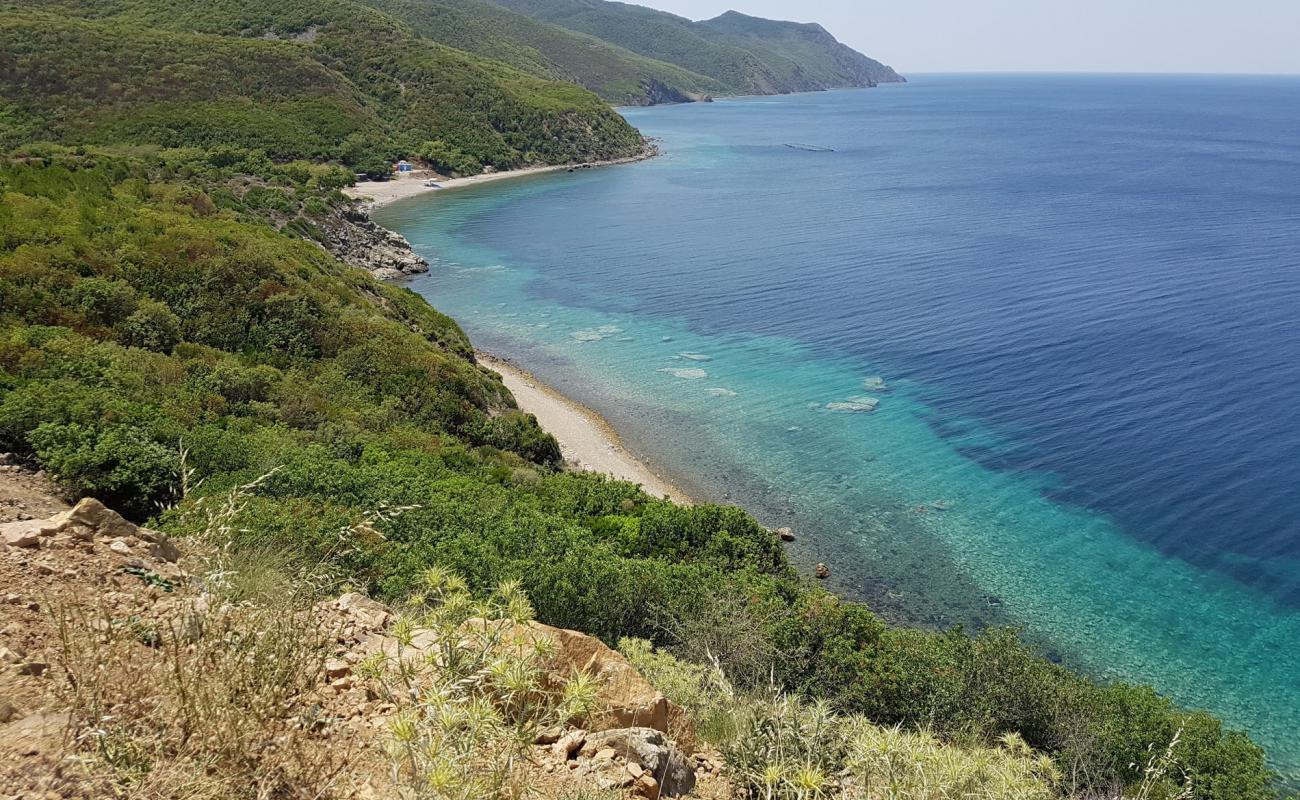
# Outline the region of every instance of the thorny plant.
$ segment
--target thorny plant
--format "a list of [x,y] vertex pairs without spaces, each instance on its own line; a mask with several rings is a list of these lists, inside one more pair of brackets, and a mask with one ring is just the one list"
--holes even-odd
[[413,599],[413,614],[398,620],[390,631],[396,645],[362,663],[358,671],[374,680],[396,709],[390,720],[392,772],[405,797],[442,800],[501,800],[525,797],[535,792],[527,769],[529,750],[540,732],[592,714],[597,705],[595,680],[580,671],[564,679],[548,668],[555,657],[554,645],[544,636],[531,635],[533,608],[517,582],[502,583],[488,599],[477,602],[462,579],[439,568],[424,574],[422,593]]

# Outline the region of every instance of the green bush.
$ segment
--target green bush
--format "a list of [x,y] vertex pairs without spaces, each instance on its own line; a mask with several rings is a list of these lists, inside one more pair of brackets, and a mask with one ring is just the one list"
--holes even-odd
[[163,353],[169,353],[181,340],[181,321],[165,304],[146,300],[118,326],[119,339],[123,344]]
[[30,438],[35,454],[77,496],[95,496],[138,521],[149,517],[174,496],[177,485],[179,462],[178,453],[153,441],[141,430],[132,426],[120,425],[98,429],[79,424],[66,425],[46,423],[36,428]]

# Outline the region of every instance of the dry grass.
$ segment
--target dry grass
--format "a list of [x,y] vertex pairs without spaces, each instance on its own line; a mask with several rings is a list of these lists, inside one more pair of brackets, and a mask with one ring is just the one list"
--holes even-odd
[[319,628],[309,609],[287,601],[278,605],[208,603],[200,598],[179,598],[164,617],[116,619],[107,607],[66,606],[58,611],[63,702],[74,716],[80,753],[113,775],[121,796],[147,798],[314,798],[328,796],[332,776],[339,771],[332,748],[321,747],[315,736],[315,709],[325,651]]
[[199,565],[193,583],[165,587],[170,593],[148,606],[150,611],[125,616],[111,596],[65,602],[54,611],[59,641],[60,698],[72,716],[76,752],[95,774],[110,776],[117,796],[129,798],[183,798],[187,800],[255,800],[329,797],[349,758],[343,747],[322,743],[322,678],[327,649],[326,635],[312,605],[319,587],[310,570],[275,555],[235,551],[231,546],[233,521],[258,481],[192,507],[202,518],[202,534],[189,541],[190,560]]

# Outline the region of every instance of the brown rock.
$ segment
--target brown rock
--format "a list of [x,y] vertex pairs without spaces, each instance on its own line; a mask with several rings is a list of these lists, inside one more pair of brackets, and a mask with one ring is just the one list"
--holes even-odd
[[823,580],[829,578],[831,573],[829,567],[823,563],[818,563],[814,571],[815,578]]
[[360,626],[366,629],[375,631],[385,629],[392,617],[392,612],[388,607],[359,593],[351,592],[341,595],[334,603],[334,607],[346,615]]
[[572,758],[574,754],[582,748],[586,740],[586,732],[581,730],[574,730],[559,738],[552,746],[552,752],[557,756],[566,760]]
[[139,528],[93,498],[84,498],[72,508],[53,517],[48,521],[61,531],[73,526],[83,526],[90,529],[100,536],[122,538],[138,534]]
[[334,658],[326,660],[324,667],[327,677],[332,680],[345,677],[351,673],[351,665],[343,660]]
[[564,730],[558,726],[554,726],[540,730],[534,738],[534,744],[539,745],[551,745],[557,742],[564,734]]
[[661,791],[658,783],[650,774],[643,774],[637,779],[635,788],[638,795],[649,800],[659,800]]
[[35,712],[0,728],[0,754],[7,751],[22,756],[31,756],[54,752],[61,744],[63,734],[69,724],[70,718],[68,714]]
[[775,532],[782,542],[793,542],[796,538],[793,531],[790,527],[780,527],[775,530]]
[[10,722],[17,714],[16,708],[10,703],[6,701],[0,701],[0,724],[4,724]]
[[42,529],[35,521],[19,521],[0,525],[0,537],[7,546],[19,548],[39,548]]
[[[693,732],[683,710],[670,703],[621,655],[596,638],[579,632],[547,626],[534,622],[527,625],[514,625],[513,636],[502,637],[528,647],[540,639],[548,639],[555,656],[551,667],[557,675],[567,675],[576,670],[587,673],[596,679],[598,701],[603,710],[599,715],[586,721],[586,726],[593,731],[632,727],[644,727],[667,733],[671,721],[680,744],[688,749],[694,747]],[[507,622],[489,622],[478,619],[467,621],[466,626],[513,625]]]
[[19,675],[38,677],[45,674],[49,667],[48,663],[36,661],[32,661],[21,664],[17,669]]

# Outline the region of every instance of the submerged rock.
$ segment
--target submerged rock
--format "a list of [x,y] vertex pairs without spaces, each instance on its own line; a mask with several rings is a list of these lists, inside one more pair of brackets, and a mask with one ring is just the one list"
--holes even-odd
[[839,412],[868,413],[874,411],[878,406],[880,402],[877,398],[863,396],[859,397],[854,397],[844,401],[827,403],[824,407],[830,411]]
[[690,380],[707,378],[708,374],[705,370],[697,368],[662,368],[657,371],[673,375],[678,378]]

